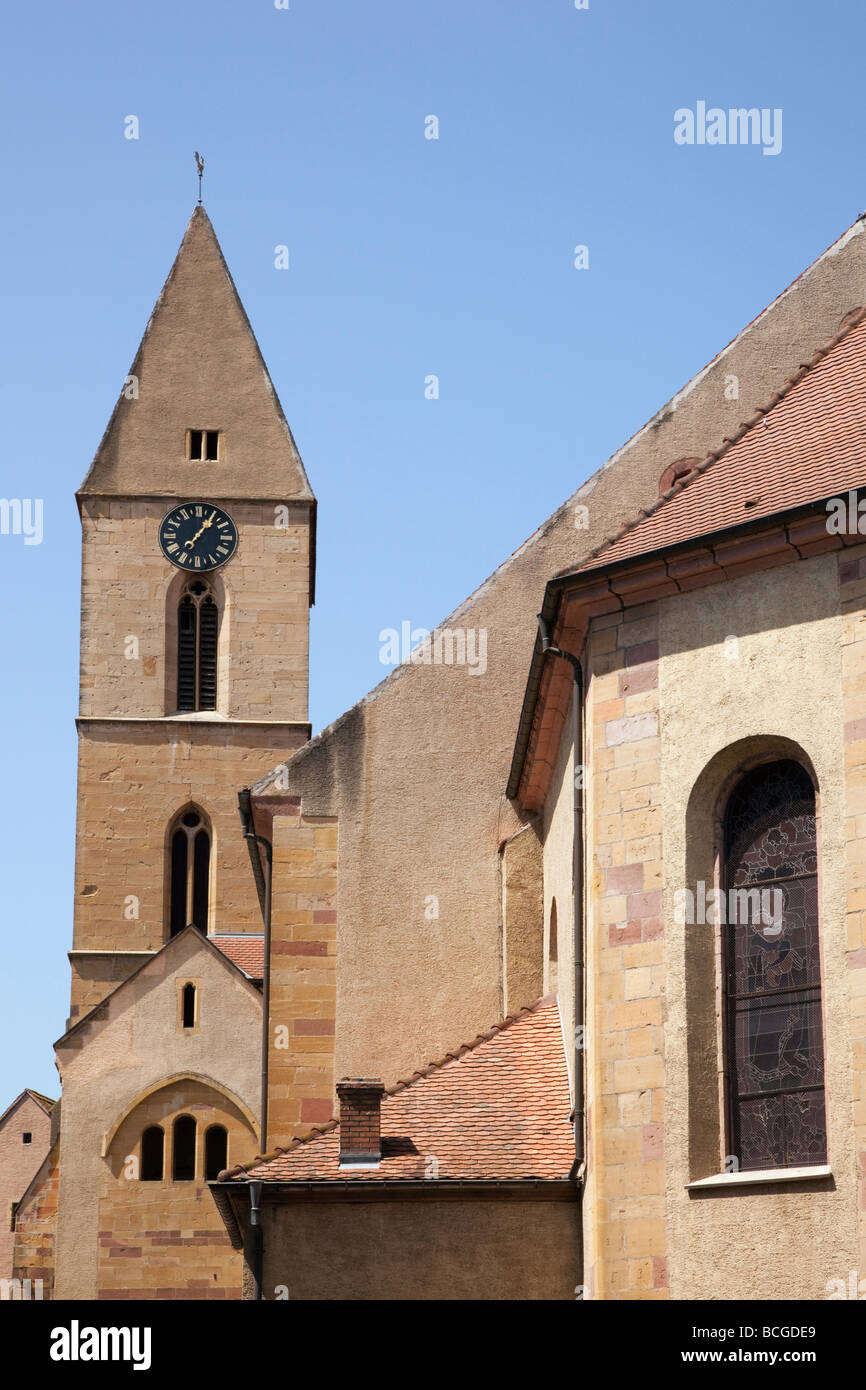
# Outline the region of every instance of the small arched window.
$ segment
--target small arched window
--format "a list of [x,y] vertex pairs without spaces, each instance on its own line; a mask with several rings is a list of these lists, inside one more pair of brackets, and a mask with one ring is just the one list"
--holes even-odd
[[182,998],[183,1029],[194,1029],[196,1020],[196,986],[188,982],[183,988]]
[[791,759],[762,764],[743,776],[728,800],[724,828],[724,878],[726,917],[724,932],[727,1091],[730,1153],[738,1159],[741,1171],[814,1165],[827,1162],[817,867],[816,803],[813,785],[804,768]]
[[164,1133],[162,1128],[158,1126],[151,1126],[143,1132],[141,1142],[141,1181],[161,1181],[163,1177],[164,1153]]
[[227,1168],[227,1131],[222,1125],[216,1124],[208,1128],[205,1138],[205,1174],[207,1181],[216,1180],[220,1172]]
[[206,935],[208,927],[211,840],[208,828],[201,813],[194,808],[189,808],[178,817],[170,837],[170,935],[175,935],[192,923]]
[[212,588],[198,577],[187,584],[182,594],[178,610],[177,707],[180,712],[216,710],[218,629],[219,625],[219,610]]
[[549,927],[548,952],[548,978],[547,989],[550,994],[558,990],[558,932],[557,905],[554,897],[551,904]]
[[196,1126],[195,1120],[190,1115],[182,1115],[175,1120],[173,1128],[173,1181],[193,1181],[195,1177],[195,1160]]

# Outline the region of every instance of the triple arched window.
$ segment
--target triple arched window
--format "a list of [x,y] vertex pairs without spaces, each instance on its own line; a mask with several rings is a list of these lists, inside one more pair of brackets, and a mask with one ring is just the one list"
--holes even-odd
[[727,908],[723,936],[728,1146],[742,1171],[816,1165],[826,1162],[827,1136],[825,1101],[815,791],[810,777],[799,763],[787,759],[761,764],[745,774],[731,793],[725,810],[723,882]]
[[[172,1153],[171,1158],[171,1176],[173,1181],[192,1181],[196,1179],[197,1157],[197,1125],[193,1116],[184,1113],[175,1119],[171,1128]],[[141,1181],[162,1181],[164,1176],[165,1150],[165,1131],[159,1124],[144,1129],[141,1140]],[[220,1124],[213,1124],[206,1129],[204,1137],[204,1181],[214,1181],[227,1166],[228,1137],[226,1128]]]
[[219,620],[219,610],[216,597],[210,585],[202,579],[195,578],[185,585],[179,604],[177,618],[178,647],[177,652],[177,711],[190,712],[215,710],[217,694],[217,659]]

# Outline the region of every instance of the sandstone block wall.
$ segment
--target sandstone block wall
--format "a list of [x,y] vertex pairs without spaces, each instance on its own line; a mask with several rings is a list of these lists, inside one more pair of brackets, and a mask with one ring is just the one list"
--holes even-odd
[[273,818],[273,885],[269,1049],[268,1151],[334,1116],[335,1103],[334,1046],[336,1011],[338,825],[328,818],[303,816],[298,804],[282,803]]
[[306,737],[306,727],[275,729],[267,725],[128,723],[85,723],[80,730],[72,1007],[72,1021],[83,1014],[141,963],[143,958],[101,953],[156,951],[169,935],[169,828],[176,813],[191,802],[205,812],[212,826],[209,931],[262,932],[262,914],[247,845],[238,819],[237,792],[260,772],[273,765],[288,742],[298,746]]
[[[82,501],[82,597],[80,715],[94,717],[161,718],[176,711],[176,687],[168,677],[175,673],[176,609],[186,576],[166,560],[158,546],[159,526],[174,499],[142,497],[119,498],[86,497]],[[232,501],[211,494],[212,480],[201,480],[192,486],[191,501],[200,496],[229,512],[238,527],[238,549],[232,560],[208,578],[221,606],[218,712],[229,719],[307,721],[307,696],[310,539],[310,504]]]

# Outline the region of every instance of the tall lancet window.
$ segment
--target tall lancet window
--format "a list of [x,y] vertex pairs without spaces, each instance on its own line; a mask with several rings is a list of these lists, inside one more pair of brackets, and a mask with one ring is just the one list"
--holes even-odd
[[810,777],[797,762],[786,760],[763,764],[744,775],[729,798],[725,818],[725,879],[727,906],[724,940],[727,1039],[726,1075],[729,1118],[728,1152],[737,1157],[741,1171],[815,1165],[826,1162],[827,1146],[824,1080],[815,793]]
[[206,935],[208,927],[208,915],[211,845],[210,831],[201,812],[194,808],[189,808],[176,819],[170,837],[170,935],[175,935],[192,923]]
[[193,579],[185,588],[181,597],[178,613],[177,709],[183,712],[215,710],[216,706],[219,611],[213,591],[207,583],[200,579]]

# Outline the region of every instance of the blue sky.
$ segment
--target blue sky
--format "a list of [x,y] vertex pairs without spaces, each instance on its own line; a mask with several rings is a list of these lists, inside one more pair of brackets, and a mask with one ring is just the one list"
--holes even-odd
[[[320,501],[318,600],[312,616],[311,713],[318,730],[382,679],[378,634],[385,627],[434,626],[866,207],[862,67],[866,22],[859,0],[835,0],[831,10],[800,0],[728,0],[724,7],[669,0],[593,0],[581,11],[569,0],[294,0],[282,11],[270,0],[160,0],[40,6],[9,0],[0,25],[0,136],[2,155],[0,391],[3,496],[45,500],[42,544],[0,534],[0,622],[5,660],[0,692],[5,739],[0,857],[4,973],[0,985],[0,1110],[25,1084],[57,1094],[52,1048],[67,1016],[75,809],[79,529],[73,493],[85,474],[196,199],[193,149],[206,155],[205,200]],[[753,146],[677,146],[673,113],[701,102],[783,110],[782,152],[772,157]],[[274,269],[274,246],[289,245],[290,270]],[[575,245],[589,247],[589,269],[574,269]],[[439,140],[424,139],[427,116],[439,117]],[[424,398],[428,375],[439,376],[439,400]],[[139,118],[139,139],[124,138],[128,115]]]

